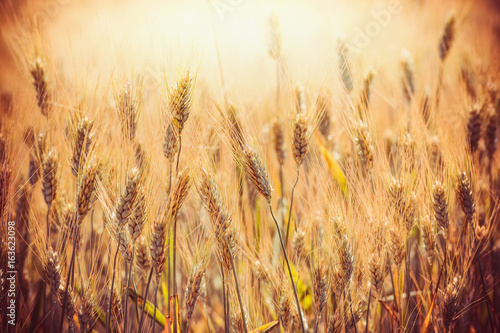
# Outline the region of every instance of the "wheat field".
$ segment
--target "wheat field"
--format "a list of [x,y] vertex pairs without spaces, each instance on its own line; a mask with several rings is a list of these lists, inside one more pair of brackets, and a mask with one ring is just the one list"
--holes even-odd
[[357,332],[497,332],[500,328],[500,229],[500,156],[497,152],[500,120],[500,6],[493,1],[359,0],[350,2],[319,0],[306,1],[220,0],[149,1],[6,0],[0,6],[0,332]]

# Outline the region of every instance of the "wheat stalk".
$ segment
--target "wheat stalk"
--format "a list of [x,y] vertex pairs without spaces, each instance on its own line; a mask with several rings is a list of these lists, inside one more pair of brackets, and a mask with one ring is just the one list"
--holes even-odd
[[280,228],[272,210],[271,199],[271,191],[272,191],[267,174],[257,153],[251,148],[247,146],[242,152],[244,156],[245,169],[248,176],[259,193],[266,199],[279,236],[282,249],[288,269],[290,279],[294,292],[298,312],[297,316],[300,317],[300,326],[302,330],[302,333],[306,332],[302,313],[293,276],[287,254]]

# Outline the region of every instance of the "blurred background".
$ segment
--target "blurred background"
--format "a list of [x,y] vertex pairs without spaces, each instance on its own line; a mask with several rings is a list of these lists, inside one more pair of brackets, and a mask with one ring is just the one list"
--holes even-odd
[[[102,72],[119,73],[122,68],[144,76],[146,88],[153,88],[161,83],[165,73],[175,73],[186,67],[198,70],[200,85],[209,84],[212,92],[220,91],[222,86],[216,44],[219,52],[225,86],[245,101],[263,97],[276,85],[276,68],[274,60],[269,55],[269,15],[277,17],[282,45],[282,70],[285,76],[314,87],[335,80],[337,39],[342,35],[350,48],[353,76],[361,77],[368,66],[373,66],[383,78],[397,68],[402,49],[408,49],[413,55],[417,72],[421,76],[434,75],[430,70],[438,63],[437,46],[440,31],[447,13],[456,9],[458,18],[457,49],[462,45],[464,53],[455,52],[456,61],[462,61],[464,56],[474,59],[479,52],[483,60],[498,51],[500,24],[497,1],[417,1],[395,0],[373,1],[340,1],[322,0],[300,1],[221,0],[139,1],[125,0],[119,1],[65,0],[21,1],[5,0],[1,5],[0,76],[0,88],[4,91],[15,90],[19,56],[31,59],[38,48],[49,58],[53,58],[59,73],[64,73],[66,80],[85,80],[90,83],[106,84],[109,78]],[[430,77],[419,77],[419,81],[430,81]]]

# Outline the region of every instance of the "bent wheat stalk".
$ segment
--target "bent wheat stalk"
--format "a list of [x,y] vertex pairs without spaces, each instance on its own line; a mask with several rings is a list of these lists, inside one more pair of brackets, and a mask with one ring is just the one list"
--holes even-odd
[[279,236],[280,242],[287,266],[291,282],[293,289],[299,316],[300,318],[302,333],[306,332],[302,313],[299,300],[288,257],[280,228],[273,211],[271,203],[272,189],[266,172],[259,157],[255,151],[248,146],[243,148],[242,152],[244,156],[244,162],[248,176],[251,181],[261,195],[266,199]]

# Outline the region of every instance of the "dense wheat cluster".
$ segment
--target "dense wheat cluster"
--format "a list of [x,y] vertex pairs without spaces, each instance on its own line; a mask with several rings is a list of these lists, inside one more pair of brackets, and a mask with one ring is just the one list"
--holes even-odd
[[[128,8],[134,2],[97,6],[88,12],[74,4],[58,7],[60,17],[70,17],[74,6],[88,19],[78,32],[69,30],[68,45],[60,46],[66,35],[56,28],[69,23],[37,21],[38,7],[7,0],[2,6],[2,42],[9,57],[9,78],[0,75],[0,331],[5,332],[355,332],[497,332],[500,328],[500,229],[500,167],[498,149],[500,118],[500,12],[489,2],[394,1],[386,4],[362,0],[339,6],[323,1],[277,3],[273,11],[260,11],[262,3],[193,0],[167,5],[170,11],[155,10],[156,1]],[[236,24],[239,16],[248,21],[260,16],[262,39],[245,30],[223,31],[224,25]],[[134,19],[152,7],[146,30]],[[205,39],[193,41],[187,26],[197,26]],[[226,42],[231,33],[240,35],[246,47]],[[126,37],[122,45],[113,30],[114,19]],[[164,25],[172,20],[181,28],[158,29],[155,17]]]

